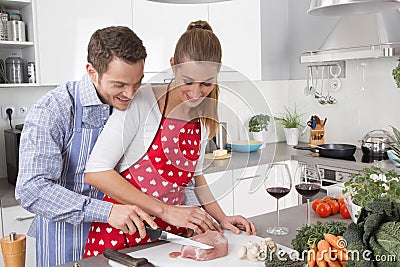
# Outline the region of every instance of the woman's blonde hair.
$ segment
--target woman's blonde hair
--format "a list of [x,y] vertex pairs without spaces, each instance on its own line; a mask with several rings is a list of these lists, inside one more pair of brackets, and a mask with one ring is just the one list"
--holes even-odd
[[[174,54],[174,64],[182,64],[185,60],[194,61],[204,61],[217,63],[218,67],[220,66],[222,55],[221,45],[218,38],[213,32],[211,27],[208,22],[199,20],[189,24],[185,33],[183,33],[177,43]],[[218,84],[215,84],[214,88],[207,97],[211,101],[204,101],[196,108],[196,112],[200,118],[201,122],[209,129],[209,138],[215,136],[219,124],[218,113],[218,106],[219,88]]]

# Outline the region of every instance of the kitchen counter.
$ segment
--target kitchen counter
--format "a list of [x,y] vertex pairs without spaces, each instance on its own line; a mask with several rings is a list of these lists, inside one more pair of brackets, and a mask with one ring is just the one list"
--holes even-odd
[[[276,225],[276,212],[269,213],[250,218],[250,220],[254,222],[257,230],[257,236],[264,237],[270,236],[278,243],[291,248],[291,240],[295,237],[297,228],[306,223],[306,204],[293,207],[286,209],[280,210],[280,221],[282,226],[288,227],[290,231],[288,235],[282,236],[277,236],[269,235],[266,231],[267,227]],[[80,267],[99,266],[97,267],[109,266],[108,261],[103,255],[98,256],[78,261]],[[312,211],[311,214],[311,223],[314,223],[318,221],[324,222],[333,220],[342,221],[347,223],[351,223],[351,220],[342,218],[340,214],[338,214],[324,218],[320,217]],[[159,242],[148,245],[144,245],[120,250],[126,253],[131,252],[165,243],[166,242]],[[59,267],[70,267],[74,265],[71,263],[67,263]]]
[[[274,162],[290,160],[292,155],[296,155],[300,152],[299,156],[305,151],[296,150],[286,144],[286,142],[275,143],[267,144],[266,148],[255,151],[256,152],[248,153],[232,152],[232,156],[230,159],[222,160],[214,160],[204,159],[204,166],[205,168],[204,173],[212,173],[227,170],[236,169]],[[1,207],[10,207],[19,205],[15,198],[15,187],[7,182],[7,179],[0,179],[0,193]]]

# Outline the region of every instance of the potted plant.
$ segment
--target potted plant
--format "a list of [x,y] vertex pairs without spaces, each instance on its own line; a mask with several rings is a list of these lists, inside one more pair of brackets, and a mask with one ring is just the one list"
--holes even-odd
[[400,60],[399,58],[399,62],[398,66],[393,69],[392,72],[393,77],[398,88],[400,88]]
[[268,126],[270,122],[270,116],[263,114],[259,114],[252,117],[251,117],[248,124],[249,130],[249,131],[252,135],[252,139],[260,141],[264,144],[260,147],[264,149],[266,142],[266,131],[268,130]]
[[396,167],[400,167],[400,132],[396,127],[392,126],[389,126],[392,128],[394,135],[394,136],[387,134],[388,139],[389,137],[390,142],[386,145],[391,149],[387,151],[387,154],[389,158]]
[[299,128],[304,127],[304,126],[301,122],[301,118],[303,114],[299,114],[295,106],[292,111],[289,108],[285,107],[285,110],[281,115],[273,118],[278,121],[284,128],[285,138],[286,136],[286,141],[288,145],[296,145],[298,144],[299,134]]
[[371,167],[363,169],[356,174],[352,174],[349,181],[344,183],[345,188],[343,191],[346,197],[345,198],[346,204],[352,217],[353,221],[355,221],[359,211],[363,207],[365,207],[367,203],[372,202],[377,199],[387,198],[390,201],[400,201],[400,175],[394,170],[385,171],[375,166],[371,166]]

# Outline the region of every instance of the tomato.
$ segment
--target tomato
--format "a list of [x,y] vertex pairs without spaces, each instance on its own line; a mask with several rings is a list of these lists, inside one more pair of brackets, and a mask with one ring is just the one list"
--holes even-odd
[[341,199],[340,197],[338,201],[337,201],[339,204],[340,205],[344,204],[344,198],[342,197]]
[[324,196],[322,199],[322,201],[327,201],[331,200],[331,197],[329,196]]
[[340,208],[340,207],[339,203],[335,200],[330,200],[327,202],[328,204],[331,208],[331,214],[337,214],[339,212]]
[[340,214],[341,214],[343,218],[347,219],[351,218],[350,214],[346,205],[344,204],[342,204],[340,208]]
[[316,209],[318,205],[319,204],[323,201],[320,199],[315,199],[312,203],[312,208],[316,213]]
[[321,203],[317,206],[317,207],[316,211],[319,216],[324,218],[329,216],[330,215],[332,210],[331,209],[331,208],[328,203],[323,202]]

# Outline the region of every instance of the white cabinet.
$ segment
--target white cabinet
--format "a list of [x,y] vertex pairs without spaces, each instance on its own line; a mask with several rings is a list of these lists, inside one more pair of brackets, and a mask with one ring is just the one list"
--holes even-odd
[[[72,80],[80,80],[85,72],[85,68],[87,61],[87,47],[91,35],[98,29],[110,26],[132,26],[132,21],[131,0],[120,0],[116,2],[105,0],[87,0],[83,1],[77,0],[64,1],[44,0],[36,0],[37,8],[37,17],[38,39],[40,64],[37,71],[40,75],[40,82],[44,85],[57,85]],[[145,15],[152,17],[151,13]]]
[[[260,0],[239,0],[209,4],[170,4],[160,3],[144,0],[133,0],[132,4],[133,14],[133,29],[143,41],[148,53],[145,66],[145,82],[163,82],[163,78],[171,78],[169,60],[173,55],[175,46],[179,38],[191,21],[204,20],[208,21],[221,42],[223,53],[222,63],[229,68],[223,68],[219,80],[243,80],[243,75],[253,80],[261,80],[261,43]],[[239,75],[230,70],[240,71]]]
[[154,76],[159,73],[169,71],[170,67],[170,58],[173,57],[175,46],[179,38],[185,31],[188,24],[193,21],[208,19],[208,4],[170,4],[160,3],[144,0],[132,0],[133,22],[133,31],[142,39],[148,54],[145,65],[145,82],[149,81],[152,82],[156,79]]
[[233,170],[234,192],[234,214],[246,217],[256,216],[257,215],[274,211],[276,206],[275,199],[268,195],[263,186],[263,182],[269,165],[268,164],[256,166]]
[[[4,5],[7,12],[12,13],[18,13],[22,16],[22,20],[25,24],[26,40],[25,42],[20,41],[16,41],[0,40],[0,59],[6,60],[13,52],[24,60],[24,83],[20,84],[0,84],[0,87],[11,87],[27,86],[28,79],[27,78],[27,62],[37,62],[37,56],[35,42],[37,33],[36,35],[34,20],[35,22],[34,5],[30,0],[10,0],[6,1],[1,1]],[[7,27],[5,22],[5,27]]]
[[[276,209],[276,199],[269,195],[265,190],[263,183],[270,165],[266,164],[262,165],[239,169],[233,170],[234,194],[234,214],[249,217],[275,211]],[[280,209],[288,208],[293,206],[298,205],[298,195],[293,185],[292,189],[289,194],[279,200],[279,205]],[[288,165],[290,171],[293,177],[294,172],[292,170],[296,167],[295,162],[289,161],[283,162]]]
[[207,182],[215,198],[218,202],[222,209],[226,215],[233,215],[234,206],[233,191],[232,175],[232,171],[226,171],[222,172],[219,172],[207,174],[204,175]]
[[[7,235],[12,232],[16,232],[18,234],[24,234],[26,235],[31,224],[34,216],[35,215],[27,211],[21,206],[14,206],[10,207],[2,208],[3,230],[4,235]],[[36,254],[35,249],[35,239],[31,237],[27,236],[26,249],[26,266],[34,266],[35,262],[36,262],[35,258]],[[3,261],[0,263],[3,264]]]
[[261,29],[260,0],[236,0],[209,4],[209,20],[214,32],[218,37],[222,46],[223,53],[222,64],[238,71],[246,76],[251,80],[261,80]]

